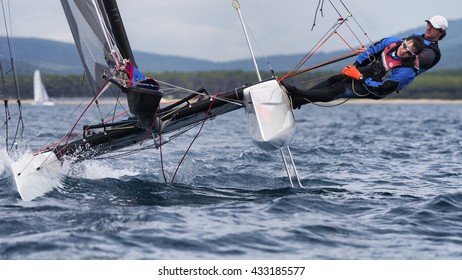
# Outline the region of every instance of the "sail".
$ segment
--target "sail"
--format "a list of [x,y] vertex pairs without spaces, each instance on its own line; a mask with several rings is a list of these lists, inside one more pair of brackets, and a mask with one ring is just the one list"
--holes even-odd
[[74,38],[74,40],[92,88],[95,93],[101,89],[106,82],[106,78],[111,75],[114,68],[122,63],[122,57],[103,15],[104,7],[100,1],[92,0],[61,0],[63,8]]
[[158,84],[154,80],[145,78],[137,68],[119,11],[115,0],[61,0],[77,48],[86,72],[89,77],[94,93],[101,94],[110,83],[116,84],[126,94],[130,112],[136,116],[140,125],[146,128],[151,127],[162,96]]
[[39,70],[35,70],[34,73],[34,80],[33,84],[34,88],[34,104],[37,105],[54,105],[54,103],[50,101],[48,94],[42,82],[40,72]]

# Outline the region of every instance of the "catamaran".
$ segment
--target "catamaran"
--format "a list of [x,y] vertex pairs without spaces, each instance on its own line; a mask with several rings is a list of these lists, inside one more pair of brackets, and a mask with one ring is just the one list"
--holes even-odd
[[[250,135],[256,146],[268,151],[277,151],[281,153],[291,186],[302,186],[289,146],[295,134],[295,122],[291,101],[280,79],[275,76],[263,81],[260,76],[258,81],[217,94],[210,94],[204,89],[196,91],[185,89],[144,76],[138,67],[127,37],[121,16],[115,0],[61,0],[63,8],[88,79],[92,89],[92,98],[82,114],[75,123],[59,141],[35,152],[30,160],[14,162],[12,166],[16,185],[22,200],[32,200],[50,190],[37,189],[37,184],[30,184],[44,177],[57,176],[64,161],[77,162],[94,158],[109,153],[113,153],[130,146],[139,145],[138,150],[160,147],[194,127],[203,126],[205,121],[235,110],[243,108],[247,116]],[[76,131],[82,117],[92,106],[98,106],[98,98],[109,93],[117,97],[109,119],[105,114],[98,123],[84,124],[81,132]],[[184,91],[184,97],[167,106],[161,106],[161,100],[171,92]],[[258,68],[247,33],[238,0],[233,0],[233,6],[238,12],[258,75]],[[122,108],[120,100],[123,95],[127,99],[129,111]],[[298,74],[293,70],[292,75]]]

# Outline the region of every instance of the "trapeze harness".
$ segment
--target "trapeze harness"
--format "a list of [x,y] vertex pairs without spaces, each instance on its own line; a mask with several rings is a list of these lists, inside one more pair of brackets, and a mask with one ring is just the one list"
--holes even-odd
[[[418,75],[419,75],[434,67],[440,60],[441,58],[441,52],[437,41],[435,42],[425,39],[424,35],[422,34],[421,36],[424,40],[424,42],[426,46],[424,50],[421,55],[419,55],[420,70],[419,71]],[[425,55],[429,53],[428,48],[434,55],[433,59],[430,57],[425,57]],[[429,60],[432,59],[431,61]]]
[[[419,71],[419,61],[417,57],[412,58],[400,59],[392,54],[399,48],[401,42],[395,42],[385,47],[383,51],[378,53],[373,56],[374,61],[367,65],[357,68],[363,75],[365,80],[371,77],[374,81],[381,82],[383,77],[390,71],[395,68],[402,67],[406,67],[413,68],[416,73]],[[369,87],[361,81],[352,80],[354,81],[349,86],[358,97],[367,97],[376,99],[380,99],[393,92],[399,87],[399,82],[391,80],[385,80],[379,90],[373,89]],[[371,93],[373,96],[367,96]]]
[[[432,63],[426,68],[427,70],[433,67],[440,61],[441,57],[441,53],[437,42],[431,42],[427,45],[426,43],[426,47],[428,47],[432,49],[435,53],[435,57],[436,56]],[[426,39],[425,41],[427,41]]]

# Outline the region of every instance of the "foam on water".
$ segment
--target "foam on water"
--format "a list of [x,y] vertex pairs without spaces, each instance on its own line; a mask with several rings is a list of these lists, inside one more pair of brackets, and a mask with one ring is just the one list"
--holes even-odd
[[135,176],[139,174],[135,167],[126,165],[120,166],[116,165],[112,163],[99,160],[89,160],[76,164],[72,164],[68,162],[64,162],[63,171],[70,176],[79,178],[95,180],[99,179],[108,178],[112,178],[116,179],[125,176]]
[[12,161],[9,155],[5,149],[1,149],[3,150],[0,150],[0,174],[7,173],[10,166]]
[[156,178],[160,182],[170,182],[175,175],[174,183],[191,184],[203,165],[201,161],[197,161],[188,157],[183,160],[178,168],[179,159],[174,157],[174,161],[164,160],[163,165],[163,171],[160,161],[156,155],[148,154],[137,154],[129,157],[125,156],[87,160],[77,163],[73,163],[70,161],[63,162],[63,173],[70,177],[93,180],[106,179],[119,179],[125,177],[130,177],[141,176],[145,174],[152,178]]

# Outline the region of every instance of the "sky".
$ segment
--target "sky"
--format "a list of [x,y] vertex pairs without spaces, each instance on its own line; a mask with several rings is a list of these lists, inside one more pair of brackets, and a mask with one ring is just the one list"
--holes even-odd
[[[119,0],[118,5],[133,50],[166,55],[173,55],[217,61],[227,61],[248,58],[250,54],[237,10],[233,6],[234,0]],[[336,21],[340,17],[328,0],[324,3],[324,18],[318,13],[316,25],[312,30],[318,0],[239,0],[241,14],[248,27],[248,32],[255,55],[262,56],[307,53],[314,46]],[[436,15],[442,15],[451,20],[462,18],[462,0],[441,0],[437,1],[423,0],[389,0],[385,1],[363,0],[342,0],[355,19],[348,20],[350,28],[359,36],[357,40],[344,24],[339,32],[351,45],[367,44],[381,38],[414,28],[425,28],[424,20]],[[20,37],[50,39],[65,42],[74,42],[59,0],[1,0],[5,8],[10,7],[11,34],[15,37]],[[346,44],[337,35],[320,51],[327,51],[347,48]],[[349,14],[339,0],[331,0],[341,15],[345,17]],[[5,36],[5,25],[1,17],[0,35]],[[364,36],[365,31],[371,40]]]

